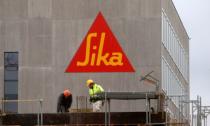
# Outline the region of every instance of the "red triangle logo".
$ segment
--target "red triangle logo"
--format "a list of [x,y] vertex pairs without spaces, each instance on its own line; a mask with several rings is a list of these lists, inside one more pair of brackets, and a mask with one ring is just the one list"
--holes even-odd
[[101,12],[100,11],[88,32],[83,41],[66,70],[66,72],[134,72],[134,70],[128,59],[119,44],[119,43],[113,34],[105,20]]

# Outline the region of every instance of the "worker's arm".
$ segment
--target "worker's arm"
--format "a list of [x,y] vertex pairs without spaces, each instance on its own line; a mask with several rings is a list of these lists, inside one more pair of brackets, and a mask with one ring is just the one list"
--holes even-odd
[[62,97],[62,96],[61,94],[58,98],[57,105],[57,112],[60,112],[61,110]]
[[68,103],[67,101],[68,105],[67,103],[66,109],[69,109],[71,107],[72,103],[72,95],[70,95],[68,99]]
[[104,92],[104,88],[103,90],[102,86],[98,85],[98,89],[99,88],[101,92]]

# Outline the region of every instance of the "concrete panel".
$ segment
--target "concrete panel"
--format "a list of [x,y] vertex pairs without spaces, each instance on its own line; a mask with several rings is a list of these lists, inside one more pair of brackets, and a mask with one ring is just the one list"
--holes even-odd
[[4,65],[4,53],[1,49],[0,54],[0,68],[3,69]]
[[28,14],[29,18],[40,17],[46,18],[50,18],[52,14],[52,0],[28,0]]
[[1,19],[0,22],[0,67],[3,67],[4,63],[3,57],[4,51],[4,46],[5,42],[4,37],[4,31],[5,27],[3,25]]
[[6,51],[20,51],[22,47],[22,43],[26,41],[26,23],[23,21],[6,21],[8,22],[4,22],[1,24],[5,26],[2,26],[5,28],[4,31],[5,46],[4,49]]
[[107,1],[102,1],[102,3],[100,7],[100,8],[104,15],[108,18],[113,17],[113,18],[118,17],[126,17],[127,13],[127,8],[128,10],[127,6],[128,0],[105,0]]
[[[137,23],[142,25],[136,28],[137,29],[141,29],[141,32],[133,32],[133,34],[140,33],[139,35],[134,35],[136,38],[135,47],[137,47],[136,50],[136,57],[135,57],[138,62],[135,62],[139,64],[137,65],[148,66],[160,66],[160,58],[159,60],[160,52],[160,35],[159,28],[160,30],[159,20],[157,19],[147,19],[146,21],[145,19],[143,23]],[[135,29],[135,24],[133,23],[131,21],[131,24],[133,24],[133,28]],[[133,52],[132,50],[131,52]]]
[[[0,99],[3,98],[4,86],[4,40],[3,35],[4,37],[3,33],[4,34],[3,30],[4,32],[4,29],[2,25],[2,21],[0,21]],[[1,8],[1,4],[0,6]],[[1,17],[1,13],[0,15]],[[0,107],[1,110],[1,106]],[[1,102],[0,104],[1,105]]]
[[54,59],[53,60],[55,65],[57,66],[61,66],[65,69],[76,52],[83,40],[83,39],[87,33],[88,30],[93,20],[93,18],[90,22],[90,20],[73,21],[75,20],[65,21],[54,21],[53,24],[53,39],[53,55]]
[[53,19],[76,19],[93,18],[98,13],[99,9],[99,1],[97,0],[64,0],[53,0],[52,5],[52,11]]
[[126,54],[133,65],[136,69],[136,74],[140,74],[140,71],[142,71],[142,67],[153,67],[160,67],[160,52],[161,48],[160,43],[160,22],[159,18],[155,19],[144,19],[138,18],[140,19],[118,19],[108,20],[108,22],[112,28],[113,31],[119,41],[120,44]]
[[2,0],[0,2],[0,20],[2,20],[4,16],[4,1]]
[[145,11],[142,11],[145,17],[149,17],[147,16],[151,17],[150,16],[159,18],[161,13],[160,14],[161,8],[161,4],[160,0],[154,0],[156,1],[152,0],[141,0],[143,4],[142,3],[140,8]]
[[30,66],[48,66],[52,64],[52,43],[52,25],[51,21],[46,19],[37,18],[35,19],[30,19],[28,25],[28,38],[27,57],[25,65]]
[[24,60],[25,60],[25,54],[27,54],[28,53],[24,50],[28,49],[26,48],[27,34],[27,22],[25,21],[20,21],[16,20],[14,21],[9,20],[7,21],[2,22],[1,26],[1,30],[0,37],[1,37],[0,42],[2,46],[1,45],[0,50],[2,47],[2,52],[14,52],[18,51],[19,53],[19,65],[22,65]]
[[[44,101],[43,107],[44,106],[43,110],[48,110],[48,111],[53,109],[55,105],[56,104],[52,103],[55,99],[54,94],[55,93],[54,84],[52,81],[52,79],[53,75],[51,73],[52,69],[50,68],[40,67],[34,68],[36,67],[20,67],[19,78],[19,99],[26,99],[30,100],[35,99],[43,99]],[[38,112],[40,105],[39,107],[39,102],[35,101],[33,102],[24,102],[19,104],[19,111],[22,112]]]
[[[1,100],[4,96],[4,71],[3,66],[0,66],[0,98]],[[2,55],[0,55],[0,58],[2,58]],[[3,106],[0,106],[0,110],[1,108]],[[0,105],[2,105],[1,102]]]
[[49,69],[48,69],[44,71],[43,84],[44,88],[43,91],[43,95],[42,97],[44,101],[43,102],[43,111],[52,112],[56,112],[57,108],[57,99],[59,95],[59,93],[60,93],[62,92],[58,92],[57,87],[57,86],[61,84],[57,83],[55,83],[55,78],[56,80],[55,75],[56,75],[53,70],[53,68]]
[[29,0],[0,0],[0,19],[5,19],[3,20],[10,19],[23,19],[27,18],[27,5],[28,7],[27,1]]
[[113,0],[108,0],[106,1],[102,1],[101,9],[105,15],[106,15],[109,17],[123,17],[135,19],[139,17],[146,18],[155,17],[159,17],[160,15],[160,9],[161,3],[160,5],[160,0],[155,0],[157,1],[151,0],[146,0],[148,1],[142,0],[131,0],[133,1],[125,0],[119,0],[111,1]]

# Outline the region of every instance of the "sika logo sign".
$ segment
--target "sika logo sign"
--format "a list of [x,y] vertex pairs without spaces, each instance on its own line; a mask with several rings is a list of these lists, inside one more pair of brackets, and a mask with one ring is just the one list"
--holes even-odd
[[103,16],[102,13],[99,12],[94,22],[88,32],[82,43],[76,53],[68,67],[67,66],[66,72],[134,72],[134,70],[125,54],[119,44],[117,40],[110,29]]

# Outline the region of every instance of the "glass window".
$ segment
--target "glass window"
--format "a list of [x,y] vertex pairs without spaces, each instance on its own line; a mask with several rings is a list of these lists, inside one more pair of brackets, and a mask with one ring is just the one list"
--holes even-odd
[[17,94],[18,92],[18,86],[17,81],[5,81],[5,94]]
[[164,46],[166,42],[166,21],[164,17]]
[[[171,57],[174,61],[176,65],[182,74],[184,78],[188,81],[188,72],[185,72],[185,66],[186,67],[189,67],[187,62],[183,61],[187,58],[188,58],[185,54],[185,50],[182,46],[177,35],[172,26],[169,19],[166,14],[162,10],[162,42],[164,46],[167,50],[169,53]],[[187,69],[189,68],[186,68]]]
[[[17,100],[18,98],[18,52],[5,52],[4,55],[4,99],[9,100]],[[5,112],[11,112],[16,113],[18,110],[18,103],[5,103],[4,106]]]
[[[18,107],[18,103],[16,102],[12,102],[10,103],[5,103],[4,106],[4,111],[8,113],[17,113]],[[17,94],[6,94],[5,97],[6,100],[13,100],[18,98]]]
[[163,43],[164,32],[163,34],[164,28],[164,18],[162,13],[161,27],[161,40]]
[[6,53],[5,54],[5,65],[6,67],[9,66],[7,67],[11,66],[9,67],[16,66],[17,66],[18,62],[18,55],[17,57],[18,53],[14,52],[8,52]]
[[[174,30],[172,25],[171,24],[169,19],[163,9],[162,11],[162,43],[165,48],[168,52],[171,57],[179,70],[182,74],[186,81],[189,81],[189,57],[185,51],[185,50],[181,44],[179,37]],[[167,95],[181,95],[185,94],[185,89],[186,91],[187,87],[184,87],[179,79],[173,71],[170,66],[167,62],[163,55],[162,57],[162,87],[164,91],[165,91]],[[173,100],[173,101],[176,106],[179,107],[179,99],[175,97],[171,99]]]
[[13,81],[17,80],[16,81],[18,80],[18,71],[17,70],[15,71],[5,70],[5,80],[15,80]]

